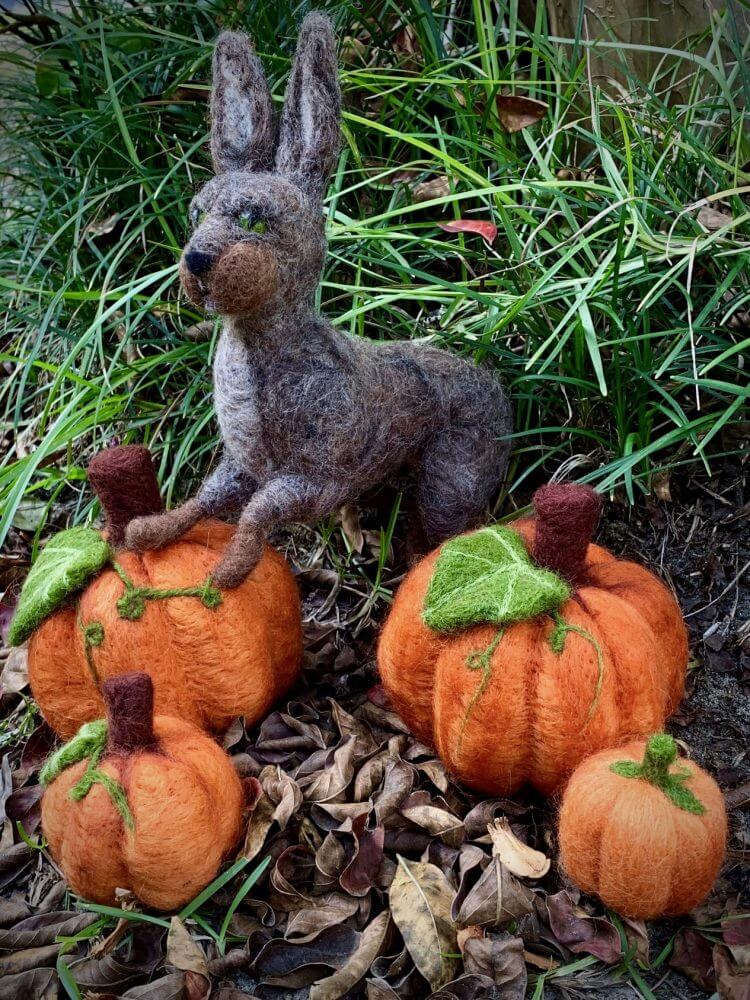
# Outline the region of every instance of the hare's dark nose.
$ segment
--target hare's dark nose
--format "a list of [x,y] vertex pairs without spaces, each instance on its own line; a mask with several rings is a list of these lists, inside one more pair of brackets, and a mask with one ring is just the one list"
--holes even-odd
[[189,271],[196,276],[204,275],[213,265],[216,259],[213,255],[204,253],[196,250],[190,250],[184,254],[185,263]]

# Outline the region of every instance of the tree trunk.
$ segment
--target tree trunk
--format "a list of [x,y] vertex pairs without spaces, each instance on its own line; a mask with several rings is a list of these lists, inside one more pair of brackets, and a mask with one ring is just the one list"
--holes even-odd
[[[672,66],[673,58],[657,51],[644,51],[628,46],[651,46],[664,49],[692,49],[705,56],[712,44],[712,35],[696,46],[695,39],[713,27],[714,34],[721,38],[721,46],[726,62],[736,62],[748,37],[750,16],[747,9],[736,0],[627,0],[546,0],[550,35],[561,38],[603,43],[590,51],[589,62],[593,83],[605,85],[608,78],[628,87],[628,75],[646,83],[660,67]],[[687,97],[694,68],[688,60],[675,73],[677,100]]]

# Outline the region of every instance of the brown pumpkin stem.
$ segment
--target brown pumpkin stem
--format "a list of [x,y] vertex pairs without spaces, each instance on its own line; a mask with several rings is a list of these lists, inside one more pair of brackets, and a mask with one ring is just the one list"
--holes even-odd
[[106,448],[93,457],[88,467],[88,478],[103,508],[106,520],[108,541],[115,547],[123,546],[126,527],[132,519],[140,516],[157,513],[164,509],[151,455],[147,448],[136,444]]
[[532,555],[536,563],[559,574],[574,586],[582,578],[588,546],[592,539],[601,509],[601,497],[591,487],[575,484],[547,484],[535,492],[533,503],[536,514],[536,530]]
[[107,712],[108,729],[107,748],[109,753],[131,754],[139,750],[147,749],[156,743],[153,728],[153,684],[149,674],[133,672],[112,677],[104,681],[101,688]]

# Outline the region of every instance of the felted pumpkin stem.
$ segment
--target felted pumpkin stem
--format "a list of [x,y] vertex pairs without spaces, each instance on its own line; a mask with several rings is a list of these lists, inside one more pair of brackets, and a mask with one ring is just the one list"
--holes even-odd
[[641,764],[631,760],[617,761],[610,765],[610,770],[623,777],[645,780],[660,790],[680,809],[698,815],[705,813],[705,807],[687,786],[686,782],[690,777],[690,771],[685,769],[672,772],[670,769],[677,758],[677,746],[673,737],[665,733],[656,733],[648,739]]
[[107,679],[102,683],[102,693],[107,710],[108,730],[107,749],[109,753],[130,754],[153,746],[155,742],[153,727],[153,684],[151,679],[146,673],[127,673]]
[[592,539],[601,509],[601,497],[590,487],[577,484],[547,484],[535,492],[533,502],[536,515],[536,531],[532,554],[536,563],[559,574],[569,583],[575,585],[582,578],[588,546]]
[[641,767],[641,776],[658,787],[662,787],[666,782],[671,766],[677,758],[677,747],[674,738],[668,734],[660,733],[651,736],[647,743]]
[[150,452],[147,448],[137,445],[109,447],[95,455],[88,467],[89,482],[101,503],[106,519],[108,541],[116,548],[124,544],[125,530],[130,521],[137,517],[160,512],[164,508]]

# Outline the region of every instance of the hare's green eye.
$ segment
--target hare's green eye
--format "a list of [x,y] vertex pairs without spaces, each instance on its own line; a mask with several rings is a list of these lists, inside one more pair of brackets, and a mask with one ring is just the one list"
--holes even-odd
[[263,219],[256,216],[250,212],[246,212],[239,216],[238,223],[245,231],[261,234],[267,232],[267,222]]
[[191,211],[191,220],[194,226],[200,225],[205,219],[207,215],[207,212],[198,208],[199,207],[194,207]]

